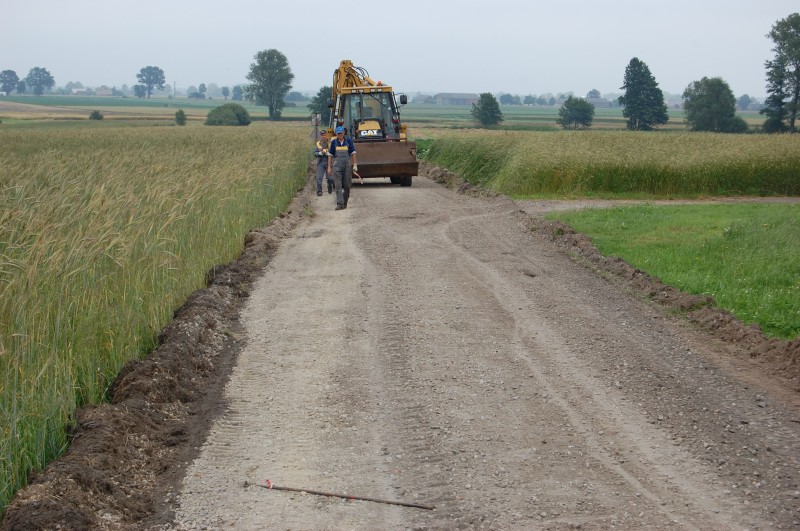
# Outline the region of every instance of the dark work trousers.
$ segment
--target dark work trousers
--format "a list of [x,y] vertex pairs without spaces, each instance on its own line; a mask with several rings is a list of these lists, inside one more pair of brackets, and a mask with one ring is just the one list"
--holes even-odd
[[[323,191],[322,185],[323,179],[326,175],[327,171],[327,157],[320,157],[317,163],[316,170],[316,190],[318,194],[321,194]],[[330,192],[332,184],[332,176],[329,176],[328,181],[328,188]]]
[[342,207],[347,207],[352,181],[352,166],[350,162],[350,156],[345,148],[336,151],[336,157],[334,158],[332,171],[334,179],[334,185],[336,193],[336,205]]

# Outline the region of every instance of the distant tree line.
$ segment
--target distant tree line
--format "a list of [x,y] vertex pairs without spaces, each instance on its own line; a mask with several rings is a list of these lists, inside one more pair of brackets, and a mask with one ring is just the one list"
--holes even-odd
[[[767,118],[762,128],[766,133],[783,132],[796,133],[798,128],[797,120],[800,109],[800,14],[795,13],[775,23],[767,35],[773,42],[774,58],[765,62],[768,96],[761,111]],[[735,111],[748,109],[754,100],[746,94],[736,99],[729,85],[720,77],[704,77],[687,85],[682,95],[685,124],[690,130],[729,133],[739,133],[748,131],[748,125]],[[626,67],[622,86],[623,94],[616,101],[622,106],[627,129],[639,131],[651,131],[667,123],[669,119],[663,93],[647,65],[635,56]],[[585,99],[569,96],[562,102],[557,123],[566,129],[584,129],[590,127],[594,113],[594,107],[589,100],[601,97],[599,91],[592,89]],[[474,120],[484,126],[498,125],[503,119],[497,100],[490,94],[481,94],[480,101],[473,105],[472,114]],[[504,105],[545,104],[543,99],[527,96],[523,99],[509,94],[501,94],[499,103]],[[551,99],[546,104],[554,104]]]
[[[775,23],[767,36],[773,43],[774,57],[765,62],[768,95],[760,112],[765,116],[763,130],[768,133],[783,132],[795,133],[798,129],[797,119],[800,108],[800,13],[794,13]],[[269,119],[279,119],[284,108],[308,99],[298,92],[290,92],[294,77],[285,54],[270,48],[257,53],[246,77],[251,82],[247,85],[221,88],[203,83],[188,88],[187,97],[198,99],[231,95],[233,101],[248,100],[268,107]],[[704,77],[690,83],[681,95],[686,126],[693,131],[744,132],[749,127],[735,111],[748,109],[754,101],[747,93],[736,99],[725,79]],[[603,99],[599,91],[592,89],[585,98],[576,98],[571,93],[555,96],[551,94],[521,96],[501,93],[499,99],[490,93],[482,93],[470,112],[474,120],[484,126],[499,125],[504,119],[499,105],[560,105],[558,123],[566,129],[584,129],[590,127],[594,114],[593,100]],[[623,94],[610,103],[622,106],[628,130],[649,131],[667,123],[669,118],[663,93],[647,65],[635,56],[626,67],[622,86]],[[0,92],[6,95],[31,93],[39,97],[53,89],[55,81],[47,68],[33,67],[25,78],[21,78],[12,70],[0,70]],[[158,66],[146,66],[136,75],[138,83],[131,88],[135,97],[150,98],[154,91],[165,89],[165,74]],[[326,114],[331,87],[323,86],[307,106],[312,113]],[[80,83],[68,84],[61,92],[71,93],[73,89],[82,89]],[[127,86],[121,91],[114,90],[115,95],[127,95]]]
[[20,79],[14,70],[4,70],[0,72],[0,91],[8,95],[15,93],[19,94],[30,93],[37,96],[41,96],[55,85],[55,81],[53,77],[47,69],[40,67],[33,67],[25,78]]

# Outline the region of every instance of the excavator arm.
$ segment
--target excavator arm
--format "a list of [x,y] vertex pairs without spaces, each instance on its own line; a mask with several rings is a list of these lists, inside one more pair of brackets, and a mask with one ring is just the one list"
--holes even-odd
[[373,87],[379,84],[370,78],[367,72],[364,68],[354,66],[351,60],[342,60],[338,69],[334,72],[333,91],[334,98],[339,94],[343,94],[347,88],[362,87]]

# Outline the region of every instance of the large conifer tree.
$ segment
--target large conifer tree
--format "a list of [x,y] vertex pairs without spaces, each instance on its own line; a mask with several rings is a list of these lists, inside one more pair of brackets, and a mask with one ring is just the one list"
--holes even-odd
[[665,124],[668,120],[667,109],[662,92],[646,64],[634,56],[626,68],[623,86],[620,88],[625,90],[625,94],[619,97],[619,103],[624,107],[623,115],[627,120],[627,128],[631,130],[651,130],[660,125]]
[[800,105],[800,14],[794,13],[784,19],[777,21],[767,36],[775,43],[773,50],[775,57],[765,63],[767,78],[767,91],[768,95],[765,101],[765,108],[761,111],[767,118],[764,125],[765,132],[797,132],[796,122]]
[[475,121],[486,127],[500,124],[504,119],[497,100],[491,93],[481,93],[478,102],[472,104],[471,115]]

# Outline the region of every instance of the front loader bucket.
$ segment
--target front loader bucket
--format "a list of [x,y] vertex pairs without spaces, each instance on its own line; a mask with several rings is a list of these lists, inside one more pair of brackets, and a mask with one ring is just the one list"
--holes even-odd
[[403,141],[405,142],[359,142],[355,144],[357,156],[358,173],[362,178],[385,177],[409,177],[418,175],[418,162],[416,158],[416,142]]

